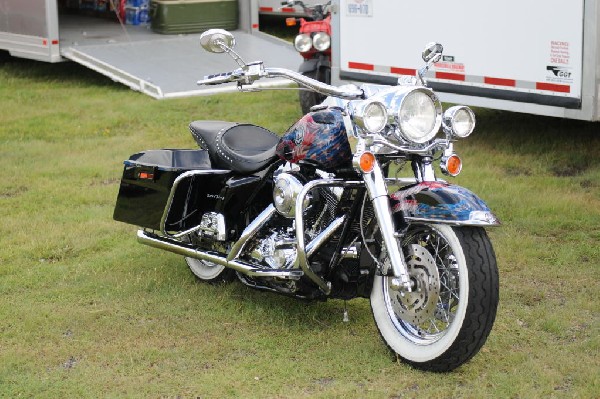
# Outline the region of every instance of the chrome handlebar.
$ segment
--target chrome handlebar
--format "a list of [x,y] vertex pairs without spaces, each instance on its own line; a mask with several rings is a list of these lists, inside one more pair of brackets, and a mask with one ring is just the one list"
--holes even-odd
[[364,99],[365,97],[364,91],[358,88],[354,90],[350,90],[346,88],[343,89],[335,86],[329,85],[296,72],[281,68],[265,68],[268,77],[285,77],[300,84],[305,87],[325,95],[336,97],[349,100]]
[[325,95],[349,100],[362,99],[366,98],[363,90],[357,88],[353,90],[346,88],[342,89],[335,86],[329,85],[308,77],[299,73],[283,68],[265,68],[262,61],[246,64],[245,66],[234,71],[206,76],[197,82],[198,85],[213,85],[232,82],[237,82],[238,86],[249,85],[262,78],[270,78],[283,77],[293,81],[304,87]]

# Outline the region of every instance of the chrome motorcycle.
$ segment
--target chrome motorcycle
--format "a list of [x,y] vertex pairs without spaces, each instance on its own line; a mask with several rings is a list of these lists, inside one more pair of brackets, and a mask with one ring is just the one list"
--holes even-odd
[[[423,79],[428,68],[442,56],[442,46],[436,43],[428,45],[422,55],[426,65],[413,77],[394,87],[373,85],[334,87],[289,70],[264,67],[263,62],[245,63],[234,51],[235,38],[228,31],[213,29],[201,35],[201,46],[211,53],[228,53],[241,67],[233,71],[206,77],[197,83],[207,85],[235,82],[243,90],[259,79],[283,77],[329,97],[279,136],[257,125],[220,121],[195,121],[190,124],[191,133],[201,148],[188,150],[148,150],[133,155],[126,161],[113,218],[142,227],[137,234],[140,243],[184,256],[191,271],[203,282],[220,282],[236,278],[247,286],[300,298],[313,300],[369,298],[374,319],[383,341],[402,360],[422,370],[450,371],[475,356],[488,337],[495,318],[498,301],[499,280],[494,251],[484,228],[500,224],[486,204],[471,191],[435,177],[436,164],[444,175],[456,176],[463,165],[453,148],[455,141],[468,136],[475,127],[474,113],[466,106],[454,106],[443,112],[440,101]],[[400,177],[406,169],[410,176]]]

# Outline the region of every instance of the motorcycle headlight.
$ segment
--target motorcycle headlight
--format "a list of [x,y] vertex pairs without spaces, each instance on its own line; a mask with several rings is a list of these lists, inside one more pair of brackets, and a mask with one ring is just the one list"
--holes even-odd
[[388,121],[388,114],[385,105],[377,101],[372,101],[363,106],[361,111],[356,114],[355,117],[357,124],[370,133],[377,133],[383,130]]
[[324,51],[326,50],[330,47],[331,43],[330,35],[324,32],[318,32],[313,35],[312,43],[314,47],[317,51]]
[[469,107],[463,106],[453,106],[444,112],[442,123],[445,131],[458,138],[464,138],[470,135],[474,129],[475,125],[475,116],[473,112]]
[[400,136],[407,141],[415,143],[424,143],[431,140],[437,133],[441,124],[441,103],[432,91],[422,88],[417,88],[407,93],[401,100],[397,115],[399,131]]
[[297,35],[294,41],[294,45],[297,51],[300,52],[306,52],[311,50],[313,43],[313,42],[310,36],[305,34],[301,34]]

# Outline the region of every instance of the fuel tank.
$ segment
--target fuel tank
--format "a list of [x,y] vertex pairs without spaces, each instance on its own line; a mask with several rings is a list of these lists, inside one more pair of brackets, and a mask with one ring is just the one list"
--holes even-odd
[[337,109],[327,109],[308,113],[286,131],[277,146],[276,153],[282,159],[292,163],[310,163],[322,169],[332,171],[336,169],[351,166],[352,154],[341,111]]

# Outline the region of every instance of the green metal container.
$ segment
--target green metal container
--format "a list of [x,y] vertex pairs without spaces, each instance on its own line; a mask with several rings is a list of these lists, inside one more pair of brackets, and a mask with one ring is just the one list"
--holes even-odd
[[220,28],[230,30],[235,30],[238,26],[238,0],[152,0],[150,4],[151,26],[152,30],[158,33],[165,34],[176,34],[201,32],[213,28]]

